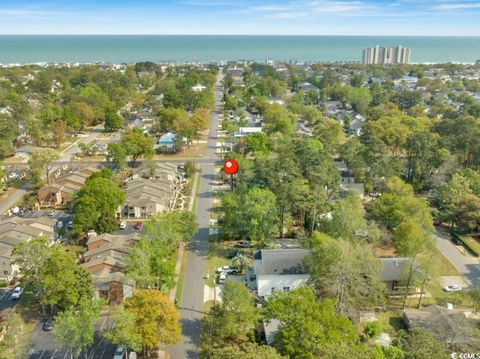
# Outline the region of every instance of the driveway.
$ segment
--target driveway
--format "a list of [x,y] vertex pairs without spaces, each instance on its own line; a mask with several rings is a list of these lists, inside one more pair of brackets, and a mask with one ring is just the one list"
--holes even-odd
[[479,259],[470,255],[469,253],[461,250],[462,248],[454,244],[450,238],[450,235],[438,229],[435,235],[436,239],[436,245],[438,249],[448,260],[463,277],[468,286],[479,284],[480,272],[480,268]]

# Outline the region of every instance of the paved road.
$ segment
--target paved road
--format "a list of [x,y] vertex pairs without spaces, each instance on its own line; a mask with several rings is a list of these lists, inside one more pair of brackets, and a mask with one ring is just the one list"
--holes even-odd
[[463,254],[451,240],[449,234],[448,234],[437,229],[436,236],[436,245],[439,250],[457,270],[464,278],[469,285],[474,285],[479,283],[480,277],[480,268],[479,259],[471,256],[467,253]]
[[218,120],[218,115],[222,112],[221,101],[223,93],[223,89],[220,83],[223,78],[223,72],[220,72],[215,91],[215,109],[212,114],[212,119],[208,137],[207,151],[205,157],[206,161],[198,161],[201,172],[198,197],[199,196],[196,212],[199,230],[192,240],[188,250],[188,257],[181,300],[179,304],[182,329],[182,343],[168,348],[172,359],[198,358],[198,346],[200,341],[201,323],[203,316],[203,310],[205,259],[208,252],[208,243],[211,205],[213,194],[214,164],[217,159],[215,154],[216,142],[216,135]]

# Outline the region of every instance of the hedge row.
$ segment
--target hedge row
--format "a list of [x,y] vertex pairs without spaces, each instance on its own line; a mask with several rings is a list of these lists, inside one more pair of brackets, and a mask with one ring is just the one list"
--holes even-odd
[[472,254],[476,256],[480,256],[480,244],[477,240],[470,236],[464,234],[460,234],[455,231],[451,231],[452,236],[457,240],[461,242]]

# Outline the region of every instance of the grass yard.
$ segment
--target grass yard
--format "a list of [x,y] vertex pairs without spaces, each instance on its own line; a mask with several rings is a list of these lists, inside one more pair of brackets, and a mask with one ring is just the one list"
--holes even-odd
[[183,255],[180,273],[177,282],[176,286],[175,301],[177,304],[181,302],[180,301],[182,297],[183,285],[186,268],[188,253],[187,248],[185,248]]
[[430,272],[435,276],[458,276],[459,274],[458,272],[446,258],[440,253],[435,246],[431,251],[427,253],[423,253],[417,256],[417,261],[421,264],[426,264],[430,260],[432,261],[431,266]]
[[403,328],[403,324],[402,315],[401,311],[394,310],[396,311],[390,311],[380,312],[376,313],[376,317],[380,325],[382,332],[388,333],[392,338],[396,336],[397,331]]
[[159,159],[181,159],[186,158],[184,159],[193,158],[200,158],[204,157],[206,151],[207,145],[207,143],[202,143],[198,144],[192,145],[188,148],[186,148],[182,151],[176,153],[168,154],[166,153],[157,155],[156,158]]

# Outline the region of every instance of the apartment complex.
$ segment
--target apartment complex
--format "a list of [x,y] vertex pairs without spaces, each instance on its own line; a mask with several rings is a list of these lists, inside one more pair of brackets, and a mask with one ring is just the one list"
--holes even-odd
[[17,264],[12,263],[12,253],[13,249],[18,243],[27,242],[37,237],[42,236],[49,238],[52,244],[54,242],[55,238],[54,228],[56,221],[55,219],[43,217],[35,218],[29,218],[11,217],[9,218],[0,219],[0,280],[9,281],[14,277],[19,274],[19,268]]
[[386,48],[378,45],[374,47],[368,48],[363,50],[362,63],[365,64],[410,64],[411,60],[411,50],[400,45],[396,47],[388,47]]

